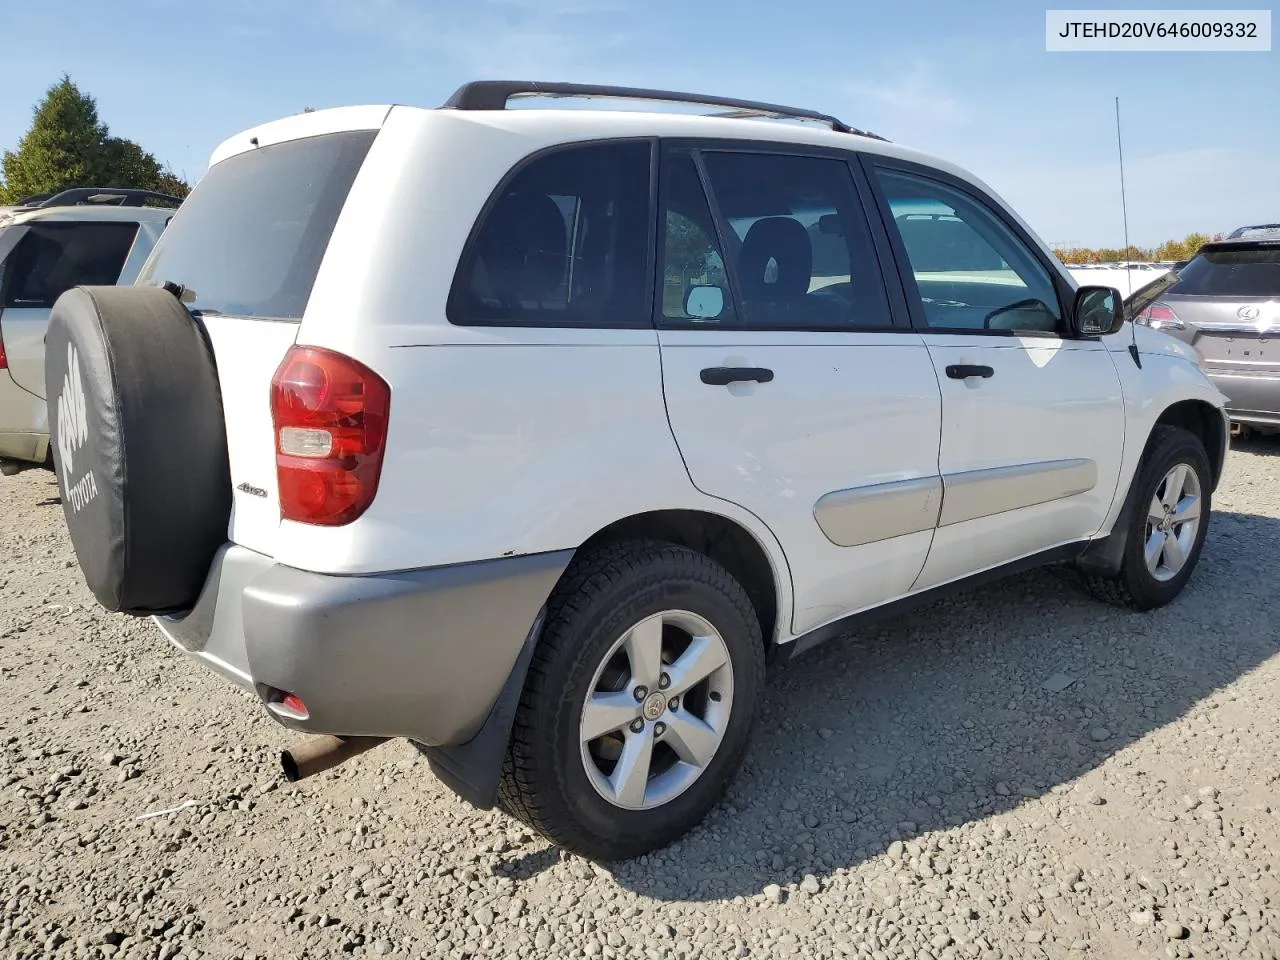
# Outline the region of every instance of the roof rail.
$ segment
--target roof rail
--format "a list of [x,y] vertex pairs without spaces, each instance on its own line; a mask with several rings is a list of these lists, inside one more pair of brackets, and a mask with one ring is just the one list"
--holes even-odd
[[1276,233],[1280,233],[1280,223],[1269,223],[1267,224],[1258,224],[1245,226],[1238,228],[1227,235],[1225,239],[1235,239],[1246,238],[1249,233],[1256,232],[1261,232],[1265,234]]
[[42,208],[78,205],[108,205],[138,207],[143,206],[147,200],[163,201],[166,205],[180,206],[182,202],[180,198],[154,191],[129,188],[102,188],[87,187],[67,189],[51,195],[45,194],[27,198],[20,205],[26,208]]
[[829,124],[834,131],[883,140],[887,139],[876,134],[850,127],[834,116],[811,110],[761,102],[652,89],[573,83],[548,83],[532,81],[474,81],[462,85],[442,106],[446,109],[473,110],[505,110],[513,97],[530,97],[603,98],[691,104],[727,108],[733,112],[720,116],[733,117],[761,117],[810,120]]

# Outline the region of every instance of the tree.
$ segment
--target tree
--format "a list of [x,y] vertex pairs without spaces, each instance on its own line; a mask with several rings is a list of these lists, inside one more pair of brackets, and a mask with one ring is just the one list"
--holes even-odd
[[1210,236],[1198,232],[1189,234],[1183,241],[1185,256],[1189,258],[1194,256],[1201,246],[1210,241]]
[[707,261],[710,248],[706,235],[698,225],[681,214],[672,212],[668,214],[667,223],[666,254],[666,264],[668,269],[678,274],[681,280],[690,275],[699,276],[707,267]]
[[32,125],[14,151],[5,151],[0,166],[0,203],[15,203],[29,196],[54,193],[76,187],[114,187],[156,190],[184,198],[191,188],[136,143],[127,139],[111,136],[108,126],[100,121],[95,99],[81,91],[65,73],[59,82],[50,87],[42,101],[34,108]]
[[[1168,240],[1154,248],[1140,248],[1132,245],[1126,249],[1106,248],[1075,248],[1065,249],[1055,248],[1053,252],[1063,263],[1071,265],[1123,261],[1173,261],[1188,260],[1197,254],[1199,247],[1211,239],[1208,235],[1196,232],[1180,240]],[[1213,240],[1222,239],[1222,233],[1214,234]]]

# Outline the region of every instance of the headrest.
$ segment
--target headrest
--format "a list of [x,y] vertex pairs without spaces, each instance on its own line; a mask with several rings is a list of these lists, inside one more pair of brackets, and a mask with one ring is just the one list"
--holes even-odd
[[[744,297],[748,300],[775,302],[797,299],[807,294],[812,277],[812,246],[808,232],[798,221],[789,217],[768,217],[755,222],[747,232],[738,259],[738,269]],[[775,266],[773,271],[769,269],[771,260]]]
[[504,297],[519,301],[542,298],[557,289],[564,279],[567,250],[567,233],[564,218],[557,204],[546,194],[507,193],[494,208],[485,227],[482,255],[492,282]]

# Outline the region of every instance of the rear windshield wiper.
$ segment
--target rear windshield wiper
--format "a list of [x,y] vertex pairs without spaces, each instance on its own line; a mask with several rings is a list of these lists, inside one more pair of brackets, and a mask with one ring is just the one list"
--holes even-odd
[[221,311],[215,309],[197,307],[193,306],[198,297],[195,291],[183,284],[167,280],[153,282],[152,286],[157,286],[169,292],[195,316],[214,316],[221,315]]

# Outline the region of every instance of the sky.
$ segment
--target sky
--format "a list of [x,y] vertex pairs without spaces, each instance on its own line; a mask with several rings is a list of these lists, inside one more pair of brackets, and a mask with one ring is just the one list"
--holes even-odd
[[[64,72],[97,100],[101,119],[193,182],[206,171],[209,154],[221,140],[257,123],[315,108],[365,103],[441,104],[460,84],[473,79],[538,79],[636,85],[769,101],[816,109],[966,167],[1007,199],[1045,240],[1056,245],[1120,246],[1123,239],[1114,98],[1120,96],[1130,241],[1147,246],[1195,231],[1224,232],[1246,223],[1280,221],[1280,43],[1269,53],[1046,53],[1045,6],[1020,0],[790,0],[767,3],[752,0],[62,0],[56,5],[0,0],[5,39],[0,56],[0,148],[12,150],[29,125],[32,107]],[[1210,7],[1165,1],[1162,9]],[[38,39],[52,29],[56,43]]]

